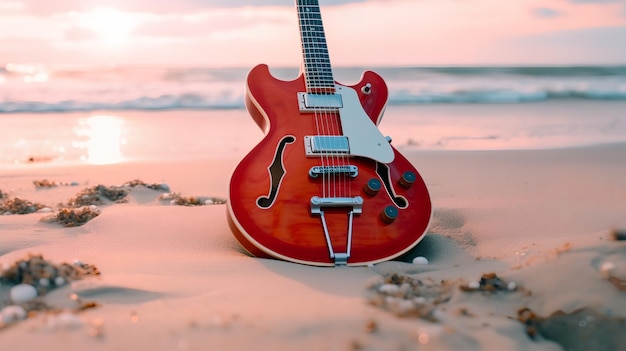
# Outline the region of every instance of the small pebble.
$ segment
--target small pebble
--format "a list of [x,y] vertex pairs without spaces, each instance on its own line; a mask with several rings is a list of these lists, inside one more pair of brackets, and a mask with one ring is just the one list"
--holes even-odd
[[160,199],[165,200],[170,200],[175,198],[175,195],[171,193],[165,193],[160,196]]
[[204,201],[204,204],[207,205],[212,205],[214,204],[214,200],[210,199],[208,199]]
[[47,278],[43,278],[39,279],[39,285],[43,287],[48,287],[50,284],[50,280]]
[[475,281],[471,281],[473,282],[468,283],[468,288],[473,289],[479,289],[480,287],[480,283]]
[[517,286],[515,282],[509,282],[507,285],[507,289],[510,291],[512,291],[516,290]]
[[413,300],[414,304],[419,305],[423,305],[427,303],[427,301],[425,297],[419,296],[418,297],[414,297]]
[[417,256],[419,257],[415,257],[412,262],[414,264],[422,265],[426,265],[430,263],[429,262],[427,258],[423,256]]
[[393,294],[397,293],[399,290],[399,286],[394,284],[384,284],[380,286],[378,290],[382,293]]
[[53,330],[67,330],[76,329],[84,326],[85,324],[80,318],[79,316],[73,313],[65,311],[55,315],[49,316],[47,319],[46,328]]
[[62,286],[66,284],[66,280],[62,277],[59,276],[54,279],[54,282],[57,287]]
[[612,262],[604,262],[600,267],[600,272],[604,274],[608,274],[612,270],[616,267],[615,266]]
[[18,304],[30,301],[37,297],[37,291],[35,287],[31,285],[27,284],[19,284],[12,287],[10,291],[10,295],[11,299],[14,303]]
[[37,213],[52,213],[53,211],[52,209],[48,207],[44,207],[37,211]]
[[0,312],[0,320],[1,324],[5,324],[6,325],[14,323],[27,317],[27,313],[23,307],[18,305],[10,305],[3,308]]
[[161,190],[168,192],[170,192],[170,188],[168,184],[164,183],[160,183],[158,186],[158,189]]

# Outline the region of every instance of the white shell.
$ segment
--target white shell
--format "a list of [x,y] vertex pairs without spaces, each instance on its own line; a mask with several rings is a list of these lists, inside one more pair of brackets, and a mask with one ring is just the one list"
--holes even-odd
[[10,296],[12,301],[17,304],[26,302],[32,300],[37,297],[37,291],[35,287],[31,285],[27,284],[20,284],[11,288],[10,292]]
[[515,282],[509,282],[507,286],[507,288],[509,291],[513,291],[516,290],[517,286]]
[[384,293],[390,294],[394,294],[398,292],[399,290],[399,286],[394,284],[383,284],[378,288],[379,292]]
[[159,196],[160,201],[161,200],[169,200],[174,199],[175,196],[171,193],[165,193]]
[[413,262],[413,264],[425,265],[429,264],[429,262],[427,258],[423,256],[417,256],[419,257],[415,257],[412,262]]
[[468,288],[473,289],[479,289],[480,287],[480,283],[475,281],[471,281],[473,282],[468,283]]
[[55,286],[56,285],[58,287],[66,284],[66,280],[62,277],[59,276],[54,279]]
[[79,328],[84,326],[84,322],[80,318],[80,317],[73,313],[69,312],[62,312],[52,318],[48,318],[48,326],[52,329],[65,329],[67,330]]
[[610,274],[611,276],[611,271],[615,269],[615,265],[613,262],[607,261],[608,262],[604,262],[600,267],[600,273],[603,277],[608,278]]
[[10,305],[3,308],[0,312],[0,321],[3,324],[11,324],[26,318],[27,314],[25,310],[22,306],[16,305]]

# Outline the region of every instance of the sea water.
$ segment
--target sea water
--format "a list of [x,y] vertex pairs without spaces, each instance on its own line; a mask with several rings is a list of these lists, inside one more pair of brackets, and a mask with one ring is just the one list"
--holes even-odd
[[[262,135],[247,114],[244,105],[245,79],[249,68],[220,68],[141,66],[80,67],[7,64],[0,72],[0,163],[17,163],[46,160],[106,163],[129,159],[157,157],[191,157],[244,152],[260,140]],[[392,137],[395,146],[423,149],[497,149],[561,147],[626,141],[626,66],[577,66],[573,67],[367,67],[383,76],[389,88],[389,100],[380,130]],[[340,67],[333,70],[336,80],[349,85],[358,82],[365,67]],[[277,67],[270,70],[279,79],[290,80],[297,77],[299,69]]]

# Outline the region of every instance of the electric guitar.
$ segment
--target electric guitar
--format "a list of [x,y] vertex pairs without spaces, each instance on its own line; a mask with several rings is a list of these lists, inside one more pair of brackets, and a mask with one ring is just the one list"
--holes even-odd
[[419,243],[427,229],[432,211],[428,190],[417,170],[390,144],[391,140],[381,134],[377,126],[382,117],[388,95],[387,85],[379,75],[371,71],[364,72],[359,83],[351,86],[338,83],[333,78],[318,0],[296,0],[303,56],[303,66],[299,77],[292,81],[278,80],[271,75],[267,65],[258,65],[249,72],[246,81],[245,103],[249,113],[266,135],[241,161],[232,174],[227,205],[229,225],[236,238],[245,249],[257,257],[274,258],[315,266],[366,265],[392,259],[403,254]]

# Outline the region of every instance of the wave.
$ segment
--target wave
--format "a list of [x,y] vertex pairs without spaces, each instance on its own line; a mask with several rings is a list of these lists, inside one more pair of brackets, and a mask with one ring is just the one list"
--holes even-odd
[[444,93],[430,92],[413,92],[402,90],[390,94],[389,105],[396,105],[419,104],[461,104],[465,103],[486,104],[493,104],[537,102],[551,100],[596,100],[600,101],[619,100],[626,100],[626,89],[622,90],[590,90],[586,91],[574,90],[554,90],[529,91],[505,89],[499,90],[491,90],[487,89],[483,90],[478,89],[476,90],[462,90]]
[[[52,69],[44,67],[0,67],[0,113],[35,112],[60,112],[106,110],[232,109],[244,108],[244,83],[248,68],[210,68],[134,67],[104,67],[84,69]],[[626,100],[626,66],[575,66],[571,67],[382,67],[372,69],[383,76],[389,88],[389,105],[444,104],[483,104],[528,103],[552,100]],[[332,71],[339,82],[350,82],[359,78],[363,69],[359,67],[343,67]],[[297,76],[299,70],[287,67],[272,69],[272,73],[281,79],[291,80]]]
[[[0,102],[0,113],[45,112],[70,112],[104,110],[116,111],[121,110],[161,110],[184,109],[239,109],[244,108],[243,97],[235,99],[218,99],[195,94],[183,94],[181,95],[143,96],[132,99],[112,103],[69,100],[54,102],[30,101],[10,101]],[[530,92],[507,90],[489,90],[457,91],[446,93],[413,92],[400,90],[390,94],[388,105],[450,104],[496,104],[536,102],[552,100],[595,100],[599,101],[626,100],[626,91],[542,91]]]
[[0,112],[5,113],[30,112],[64,112],[106,110],[114,111],[119,110],[159,110],[182,109],[234,109],[243,107],[243,102],[223,100],[217,101],[200,95],[192,94],[183,94],[181,95],[164,95],[156,97],[144,96],[133,99],[112,103],[69,100],[56,102],[39,102],[35,101],[17,102],[6,102],[0,103]]

